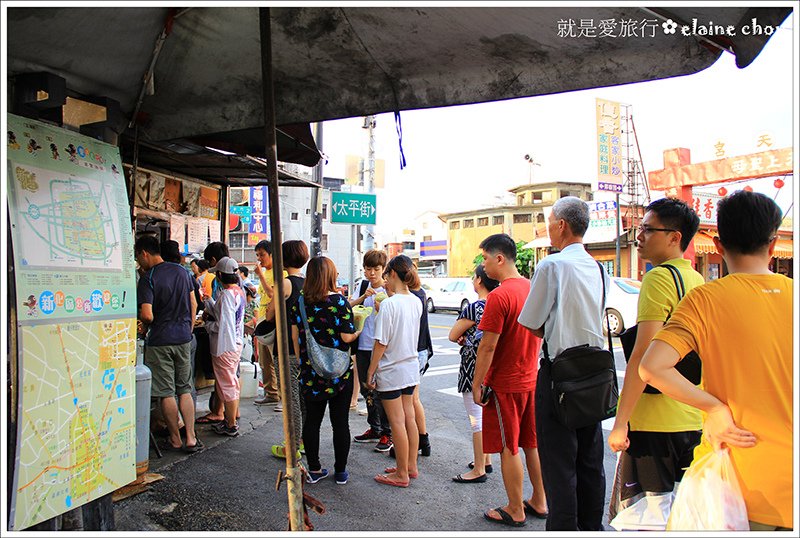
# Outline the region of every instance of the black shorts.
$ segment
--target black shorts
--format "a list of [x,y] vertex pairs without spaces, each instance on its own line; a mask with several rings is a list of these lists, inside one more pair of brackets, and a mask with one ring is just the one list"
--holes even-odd
[[403,395],[413,395],[416,388],[416,384],[411,386],[400,389],[383,392],[378,392],[379,399],[384,400],[391,400],[399,398]]

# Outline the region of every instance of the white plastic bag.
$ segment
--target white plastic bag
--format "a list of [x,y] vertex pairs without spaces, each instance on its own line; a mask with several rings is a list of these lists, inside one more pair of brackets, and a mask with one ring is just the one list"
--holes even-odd
[[694,461],[686,472],[678,488],[667,525],[667,530],[708,530],[745,531],[749,530],[747,510],[733,466],[728,449],[723,449],[711,452]]

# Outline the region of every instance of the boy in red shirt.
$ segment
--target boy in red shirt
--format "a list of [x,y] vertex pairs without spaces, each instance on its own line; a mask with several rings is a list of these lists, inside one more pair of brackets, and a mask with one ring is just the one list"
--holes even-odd
[[[480,245],[484,259],[483,265],[488,276],[502,283],[488,295],[479,328],[484,333],[477,354],[474,379],[473,394],[476,404],[486,406],[488,412],[483,412],[483,444],[485,453],[500,453],[503,479],[509,501],[507,505],[484,512],[486,520],[521,528],[525,523],[527,513],[543,520],[548,515],[538,454],[535,430],[534,397],[538,369],[537,364],[541,344],[541,340],[516,321],[528,295],[530,287],[529,281],[521,276],[515,266],[516,246],[512,238],[505,234],[496,234],[486,238]],[[533,491],[530,500],[523,500],[523,469],[519,451],[520,446],[525,454],[526,464]],[[488,386],[493,392],[483,404],[484,392]]]

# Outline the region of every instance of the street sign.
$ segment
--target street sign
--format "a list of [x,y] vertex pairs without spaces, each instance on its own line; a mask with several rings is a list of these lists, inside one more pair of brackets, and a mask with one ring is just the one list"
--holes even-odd
[[331,222],[336,223],[364,225],[376,224],[376,194],[367,194],[343,192],[332,192],[332,205]]
[[230,214],[234,215],[243,216],[251,216],[251,209],[249,206],[231,205],[230,208]]

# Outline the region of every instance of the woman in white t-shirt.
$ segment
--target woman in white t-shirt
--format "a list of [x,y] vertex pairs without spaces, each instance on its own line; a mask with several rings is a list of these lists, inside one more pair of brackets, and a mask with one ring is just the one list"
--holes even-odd
[[374,334],[374,345],[370,364],[366,378],[368,388],[376,389],[388,417],[392,432],[397,466],[384,469],[387,474],[380,474],[374,477],[380,483],[400,487],[408,487],[410,478],[418,477],[417,457],[419,438],[414,409],[414,393],[419,383],[419,366],[417,346],[422,305],[418,298],[409,292],[409,287],[419,287],[419,277],[411,259],[404,255],[398,255],[390,261],[384,274],[386,286],[394,294],[379,303]]

